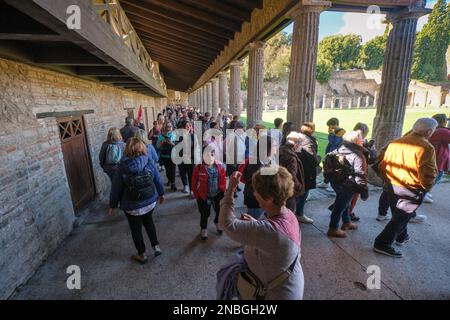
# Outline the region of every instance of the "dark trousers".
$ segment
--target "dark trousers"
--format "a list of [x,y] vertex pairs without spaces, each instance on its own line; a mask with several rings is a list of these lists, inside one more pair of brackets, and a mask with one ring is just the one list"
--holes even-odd
[[378,236],[375,240],[375,246],[382,248],[391,247],[394,241],[403,242],[407,235],[407,225],[410,219],[414,216],[416,211],[423,201],[424,193],[418,190],[412,190],[402,187],[392,186],[388,186],[386,193],[392,213],[392,218],[381,233]]
[[171,185],[175,183],[176,170],[176,166],[173,162],[171,158],[162,158],[162,159],[166,173],[167,178]]
[[303,216],[304,214],[304,207],[309,194],[309,190],[306,190],[304,195],[297,197],[296,198],[296,203],[295,214],[299,216]]
[[383,191],[381,194],[379,199],[378,214],[382,216],[386,216],[388,214],[389,204],[387,187],[383,187]]
[[192,175],[194,168],[195,164],[187,164],[181,163],[183,164],[178,165],[180,176],[181,179],[184,186],[189,185],[190,188],[191,186],[191,181]]
[[201,199],[197,199],[198,208],[201,216],[200,223],[201,230],[202,229],[207,229],[208,221],[211,211],[211,207],[213,207],[215,212],[215,216],[214,223],[218,223],[219,219],[220,207],[220,202],[224,196],[224,192],[221,192],[213,198],[209,198],[206,200]]
[[286,207],[291,211],[294,213],[296,212],[296,208],[297,200],[295,196],[292,197],[286,200]]
[[144,254],[146,249],[145,244],[143,237],[142,230],[143,225],[150,240],[152,246],[158,245],[159,243],[157,239],[156,231],[153,220],[152,216],[153,210],[141,216],[134,216],[129,214],[125,212],[127,218],[129,223],[133,240],[134,243],[139,255]]
[[336,198],[334,203],[332,206],[332,212],[330,220],[329,228],[334,230],[339,228],[339,222],[342,218],[343,223],[350,223],[349,210],[351,203],[351,201],[354,195],[354,192],[343,186],[339,184],[330,184],[336,193]]

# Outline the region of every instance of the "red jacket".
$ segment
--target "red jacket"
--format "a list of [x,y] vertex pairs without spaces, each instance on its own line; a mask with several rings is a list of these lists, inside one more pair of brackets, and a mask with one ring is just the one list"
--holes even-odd
[[[205,200],[207,199],[208,189],[207,191],[208,185],[208,176],[205,163],[201,165],[196,165],[193,172],[192,177],[192,184],[191,189],[196,199],[200,199]],[[226,191],[226,172],[224,167],[215,162],[214,165],[217,167],[219,175],[219,189],[224,192]]]
[[450,140],[450,129],[443,127],[438,127],[434,133],[429,139],[430,143],[434,146],[436,154],[436,159],[437,163],[438,171],[446,171],[450,169],[450,152],[449,148]]

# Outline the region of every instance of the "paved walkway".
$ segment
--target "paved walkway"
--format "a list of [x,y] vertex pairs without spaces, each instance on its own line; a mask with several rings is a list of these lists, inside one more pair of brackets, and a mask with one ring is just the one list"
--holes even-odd
[[[94,203],[86,219],[63,244],[41,267],[25,286],[19,290],[13,299],[215,299],[215,275],[218,269],[239,246],[225,236],[215,235],[213,222],[210,220],[210,238],[205,244],[199,240],[199,215],[195,203],[183,194],[168,192],[166,203],[157,209],[156,223],[163,254],[157,258],[151,257],[147,265],[139,265],[129,259],[134,250],[128,225],[124,216],[118,212],[113,218],[105,215],[107,202]],[[450,299],[450,215],[449,196],[450,184],[439,184],[433,191],[435,204],[423,204],[419,213],[428,215],[428,220],[422,224],[410,224],[411,241],[403,248],[404,258],[396,259],[376,254],[372,251],[373,240],[386,223],[375,221],[379,191],[372,191],[368,201],[359,203],[356,211],[361,217],[359,230],[351,232],[346,239],[329,240],[325,235],[329,220],[327,208],[334,198],[322,198],[307,202],[305,212],[315,220],[315,225],[302,225],[302,261],[305,277],[305,299]],[[66,268],[70,265],[78,265],[81,269],[81,290],[70,291],[66,287]],[[365,287],[368,276],[365,270],[370,265],[378,265],[381,269],[381,290],[370,290]],[[242,208],[242,198],[241,194],[237,206]]]

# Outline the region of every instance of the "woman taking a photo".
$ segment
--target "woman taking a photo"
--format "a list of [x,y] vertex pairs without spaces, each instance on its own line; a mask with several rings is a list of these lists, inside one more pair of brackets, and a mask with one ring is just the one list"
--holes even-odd
[[[260,174],[262,169],[255,173],[252,178],[255,197],[267,216],[267,220],[256,220],[248,215],[243,215],[239,220],[235,215],[233,194],[239,182],[242,173],[236,172],[230,176],[229,186],[221,203],[221,211],[219,217],[219,225],[230,238],[244,245],[244,259],[249,271],[256,276],[266,289],[262,296],[256,298],[271,300],[298,300],[303,298],[304,278],[300,260],[300,232],[299,225],[295,216],[286,206],[286,200],[293,196],[294,183],[290,174],[284,167],[278,167],[276,173],[271,175]],[[251,299],[251,297],[244,296],[238,281],[238,288],[242,299]]]
[[155,164],[147,155],[147,149],[144,143],[138,138],[130,138],[127,143],[125,150],[124,158],[119,165],[119,172],[115,175],[110,196],[110,205],[109,214],[112,214],[114,208],[119,207],[124,211],[129,223],[133,240],[137,250],[137,255],[132,256],[132,259],[145,264],[148,260],[145,254],[146,249],[142,233],[142,227],[143,225],[149,237],[156,257],[161,254],[152,215],[158,200],[161,204],[164,200],[164,188],[158,171]]

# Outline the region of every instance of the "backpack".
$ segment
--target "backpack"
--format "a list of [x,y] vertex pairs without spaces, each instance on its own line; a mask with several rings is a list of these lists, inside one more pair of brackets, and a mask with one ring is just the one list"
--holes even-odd
[[153,175],[151,171],[145,168],[140,172],[132,174],[128,174],[124,176],[125,191],[129,200],[133,201],[140,201],[147,200],[153,196],[155,192],[156,187],[153,181]]
[[106,151],[106,163],[110,165],[115,165],[119,164],[122,158],[122,150],[118,144],[109,144]]
[[352,167],[343,154],[335,153],[329,153],[325,156],[324,163],[323,174],[326,181],[337,184],[340,184],[344,182],[350,178],[348,177],[354,175],[353,169]]

